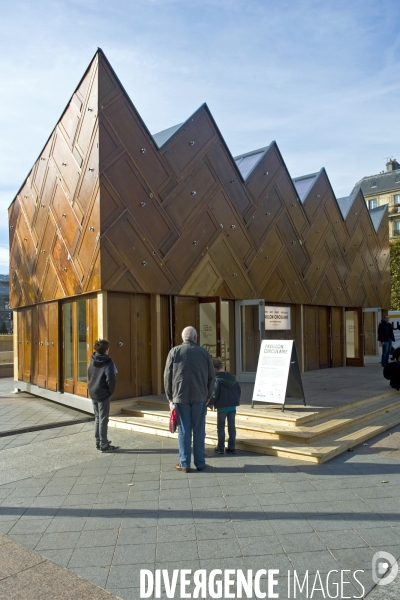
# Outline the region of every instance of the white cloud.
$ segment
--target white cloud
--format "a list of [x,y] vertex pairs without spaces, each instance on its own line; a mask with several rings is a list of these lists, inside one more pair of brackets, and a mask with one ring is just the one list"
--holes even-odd
[[8,274],[9,270],[9,252],[8,247],[0,246],[0,273],[3,274]]

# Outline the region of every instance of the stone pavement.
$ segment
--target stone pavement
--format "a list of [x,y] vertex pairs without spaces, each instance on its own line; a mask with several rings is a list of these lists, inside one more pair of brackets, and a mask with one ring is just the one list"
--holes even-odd
[[[321,466],[239,451],[235,456],[215,455],[211,447],[207,449],[209,468],[203,472],[179,473],[174,468],[177,458],[177,440],[114,429],[109,431],[114,442],[122,448],[116,454],[101,454],[94,448],[93,423],[50,430],[52,438],[29,439],[29,444],[0,449],[0,533],[34,551],[50,565],[54,563],[125,600],[138,599],[140,569],[167,569],[171,577],[173,569],[242,569],[279,569],[277,590],[280,598],[288,598],[288,571],[293,585],[293,570],[297,571],[300,581],[309,571],[309,593],[297,591],[297,598],[327,598],[326,577],[329,570],[347,570],[342,597],[362,596],[352,574],[357,568],[365,571],[357,574],[367,593],[373,586],[371,565],[374,552],[387,551],[398,560],[400,553],[400,426]],[[397,578],[393,583],[372,590],[371,600],[400,597]],[[21,598],[10,585],[3,594],[1,584],[12,578],[8,576],[0,582],[0,598]],[[43,592],[25,598],[52,598],[56,596]],[[10,402],[12,397],[0,396],[0,404]],[[174,598],[181,598],[179,583]],[[48,407],[53,405],[41,400],[35,401]],[[386,390],[387,382],[383,379],[381,392]],[[330,593],[333,598],[336,590],[331,583]],[[314,581],[318,589],[311,595]]]
[[10,598],[24,600],[33,600],[39,598],[55,600],[112,600],[115,596],[46,559],[39,554],[26,548],[4,536],[0,535],[0,596],[3,600]]
[[[8,432],[25,428],[43,427],[47,425],[62,422],[71,422],[87,417],[87,415],[65,406],[51,402],[46,402],[28,393],[21,393],[15,394],[10,393],[14,387],[14,381],[10,378],[1,378],[0,381],[0,449],[6,438],[1,437],[4,432]],[[7,444],[12,440],[8,439]]]

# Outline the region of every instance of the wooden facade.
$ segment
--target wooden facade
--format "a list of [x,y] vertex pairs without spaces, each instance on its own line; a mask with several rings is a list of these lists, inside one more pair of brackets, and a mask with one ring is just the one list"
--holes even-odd
[[[388,308],[390,295],[389,251],[387,213],[375,227],[360,191],[350,201],[345,219],[323,168],[301,202],[275,142],[266,149],[246,180],[243,179],[206,105],[201,106],[159,149],[102,52],[98,51],[39,157],[9,209],[10,231],[10,304],[18,313],[18,379],[44,388],[83,396],[87,394],[83,373],[96,335],[108,336],[119,371],[118,398],[161,392],[161,366],[171,344],[178,342],[181,326],[199,324],[199,298],[215,297],[226,301],[262,299],[266,302],[293,306],[294,324],[292,333],[302,347],[304,370],[344,364],[344,307]],[[70,349],[66,356],[66,335]]]

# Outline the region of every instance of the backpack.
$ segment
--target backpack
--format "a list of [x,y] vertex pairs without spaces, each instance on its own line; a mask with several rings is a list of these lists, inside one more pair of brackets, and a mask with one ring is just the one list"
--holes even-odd
[[383,369],[383,374],[384,378],[389,380],[393,378],[397,373],[399,369],[399,363],[396,361],[386,365]]

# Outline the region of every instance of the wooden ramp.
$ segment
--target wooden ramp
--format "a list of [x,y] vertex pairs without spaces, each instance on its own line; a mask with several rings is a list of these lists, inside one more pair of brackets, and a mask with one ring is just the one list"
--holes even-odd
[[[283,413],[280,408],[267,405],[256,405],[254,409],[248,406],[238,406],[236,418],[237,437],[236,442],[237,449],[263,454],[273,455],[318,463],[322,463],[400,423],[400,396],[398,392],[391,390],[385,393],[330,408],[301,407],[296,405],[287,405]],[[163,436],[176,438],[178,434],[170,434],[168,427],[169,409],[166,401],[160,401],[159,397],[141,397],[130,402],[129,408],[121,408],[121,413],[110,418],[109,426]],[[217,441],[216,420],[216,412],[208,410],[206,425],[206,443],[215,446]]]

